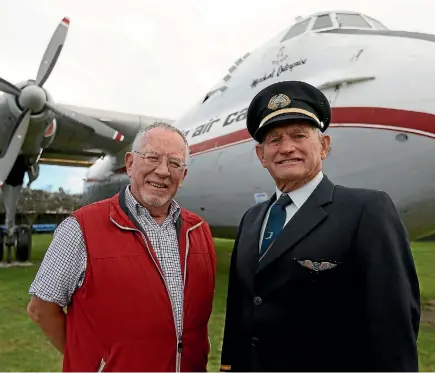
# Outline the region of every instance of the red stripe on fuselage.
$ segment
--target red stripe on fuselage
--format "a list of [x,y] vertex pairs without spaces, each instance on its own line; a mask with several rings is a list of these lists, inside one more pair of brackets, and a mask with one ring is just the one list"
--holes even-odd
[[[435,115],[426,113],[396,109],[369,107],[341,107],[332,109],[331,127],[347,124],[346,128],[371,128],[390,130],[396,130],[402,132],[407,132],[430,137],[435,138]],[[240,142],[252,140],[247,129],[243,129],[190,146],[190,154],[193,155],[218,149],[236,144]],[[125,173],[126,169],[123,167],[114,171],[117,173]]]
[[194,145],[190,146],[190,154],[193,155],[225,146],[233,145],[242,141],[252,139],[247,129],[244,129],[224,135],[208,140],[202,142]]
[[[435,115],[420,112],[381,108],[363,107],[347,107],[343,108],[332,108],[332,115],[331,126],[343,124],[355,124],[355,126],[348,126],[361,128],[357,124],[376,125],[376,128],[382,129],[382,127],[393,127],[405,131],[407,130],[421,132],[426,132],[435,136]],[[252,139],[247,129],[244,129],[231,133],[190,146],[192,155],[235,144],[242,141]],[[393,128],[384,128],[390,130]]]
[[396,109],[368,107],[344,107],[340,108],[332,108],[332,118],[331,123],[336,124],[371,124],[381,126],[387,126],[403,128],[411,130],[421,131],[435,134],[435,115],[433,114]]

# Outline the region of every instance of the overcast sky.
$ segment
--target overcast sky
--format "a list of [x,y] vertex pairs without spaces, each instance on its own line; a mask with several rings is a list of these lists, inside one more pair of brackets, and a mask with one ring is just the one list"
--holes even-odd
[[67,40],[57,65],[46,85],[57,102],[128,112],[167,117],[174,119],[180,116],[226,73],[231,64],[244,54],[260,45],[293,23],[298,15],[306,16],[317,11],[337,9],[361,11],[378,19],[388,27],[429,32],[435,32],[434,18],[435,2],[431,0],[392,0],[388,1],[320,0],[297,1],[293,0],[159,0],[0,0],[0,44],[2,51],[0,62],[0,76],[14,82],[35,77],[42,56],[54,30],[64,15],[70,17],[71,22]]
[[180,116],[226,74],[228,68],[241,56],[259,46],[293,23],[296,17],[326,10],[350,10],[363,12],[379,20],[389,28],[435,33],[434,13],[435,0],[363,0],[298,0],[159,0],[0,0],[0,45],[2,49],[0,61],[0,77],[15,83],[30,78],[35,78],[42,56],[55,28],[64,16],[70,17],[71,23],[66,43],[54,71],[45,85],[50,91],[55,101],[62,103],[176,119]]

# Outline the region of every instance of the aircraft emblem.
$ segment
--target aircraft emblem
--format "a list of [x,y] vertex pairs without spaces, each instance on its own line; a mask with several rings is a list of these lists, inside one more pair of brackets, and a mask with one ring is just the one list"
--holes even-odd
[[288,58],[288,56],[289,55],[285,54],[285,48],[283,45],[279,50],[276,58],[278,59],[272,61],[273,64],[277,65],[281,64],[284,60]]
[[290,98],[286,95],[282,94],[277,94],[279,95],[274,95],[270,100],[267,107],[272,110],[277,110],[275,109],[282,108],[288,106],[291,102]]

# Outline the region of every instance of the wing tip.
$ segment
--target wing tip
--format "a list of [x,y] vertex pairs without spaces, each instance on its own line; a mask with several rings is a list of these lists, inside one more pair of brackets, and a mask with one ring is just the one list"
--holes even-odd
[[66,24],[67,25],[71,24],[70,23],[70,21],[69,17],[65,17],[62,19],[62,23]]
[[121,132],[117,131],[114,134],[113,139],[117,141],[123,141],[125,137]]

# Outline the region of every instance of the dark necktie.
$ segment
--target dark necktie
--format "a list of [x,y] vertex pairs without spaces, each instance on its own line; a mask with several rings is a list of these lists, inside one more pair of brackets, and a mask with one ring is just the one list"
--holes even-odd
[[286,213],[285,208],[292,203],[291,198],[286,194],[282,194],[278,200],[272,205],[265,230],[264,231],[263,238],[260,250],[260,257],[265,253],[268,248],[274,241],[282,229],[284,225],[286,218]]

